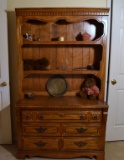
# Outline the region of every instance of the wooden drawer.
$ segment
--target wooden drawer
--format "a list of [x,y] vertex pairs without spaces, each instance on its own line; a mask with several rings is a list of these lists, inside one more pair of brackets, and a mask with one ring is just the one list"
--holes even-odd
[[49,137],[45,138],[38,137],[40,138],[36,137],[22,137],[22,146],[23,150],[58,150],[58,138],[47,138]]
[[49,112],[33,111],[22,111],[22,121],[25,122],[40,122],[44,120],[81,120],[83,122],[101,122],[102,120],[102,111],[84,111],[76,113],[74,112],[69,112],[71,113],[67,112],[63,111],[64,112]]
[[55,136],[59,135],[59,126],[61,126],[57,123],[49,123],[49,124],[47,123],[43,124],[45,123],[41,124],[43,123],[39,124],[27,124],[23,123],[22,126],[22,134],[25,135],[31,135],[42,136],[40,135],[45,136]]
[[54,112],[44,113],[44,114],[41,112],[37,112],[36,115],[36,119],[37,121],[41,121],[41,117],[43,116],[43,119],[46,120],[81,120],[85,122],[89,121],[88,120],[88,112],[85,112],[85,111],[79,114],[80,113],[77,114],[73,112],[71,113],[66,112],[62,111],[64,112]]
[[63,123],[64,129],[64,136],[99,136],[101,135],[101,131],[100,133],[102,126],[102,124],[96,124],[92,123],[94,124],[89,123],[91,124],[76,123],[65,123],[64,125]]
[[101,131],[102,125],[103,124],[96,124],[92,123],[88,124],[82,123],[39,123],[23,123],[22,126],[22,133],[23,135],[36,136],[67,136],[100,136],[101,134],[100,129]]
[[75,137],[77,138],[72,137],[70,138],[65,138],[64,141],[64,145],[63,150],[99,150],[100,148],[100,139],[98,138],[84,137],[85,138]]
[[89,122],[101,122],[102,120],[102,112],[100,111],[90,111],[89,114]]
[[81,120],[85,122],[88,122],[88,112],[82,112],[82,114],[69,113],[63,112],[47,112],[43,113],[45,112],[36,111],[32,112],[33,111],[22,111],[22,121],[25,122],[32,122],[34,121],[39,122],[45,120]]
[[99,138],[85,137],[83,138],[79,137],[75,138],[73,137],[65,138],[57,137],[59,138],[51,137],[40,138],[36,137],[22,137],[22,140],[23,150],[48,150],[65,151],[69,150],[71,151],[76,150],[80,151],[78,150],[99,150],[100,148],[100,140]]
[[35,111],[22,111],[21,114],[21,120],[24,122],[34,122],[35,118]]

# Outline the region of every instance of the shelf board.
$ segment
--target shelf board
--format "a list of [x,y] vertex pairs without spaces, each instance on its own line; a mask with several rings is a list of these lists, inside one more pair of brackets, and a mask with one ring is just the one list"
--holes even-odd
[[23,39],[23,45],[101,45],[102,43],[101,44],[101,39],[98,39],[94,41],[30,41],[26,39]]
[[79,70],[77,69],[75,70],[48,70],[42,71],[38,70],[24,71],[24,77],[26,77],[30,75],[38,75],[42,74],[46,75],[53,74],[74,74],[72,75],[76,74],[74,75],[79,74],[77,75],[82,74],[92,74],[98,76],[99,76],[100,71],[96,70],[92,70],[80,69]]
[[17,107],[21,107],[28,108],[34,107],[38,109],[38,108],[40,109],[44,108],[44,110],[49,108],[53,110],[54,108],[56,109],[60,109],[62,108],[66,110],[66,109],[69,110],[69,108],[72,108],[76,110],[78,109],[91,108],[89,109],[93,108],[92,109],[96,108],[98,109],[102,108],[106,110],[107,110],[108,106],[106,103],[98,100],[94,100],[84,99],[80,97],[74,96],[68,96],[56,97],[58,98],[51,96],[36,96],[32,99],[24,99],[20,101],[18,101],[17,106]]

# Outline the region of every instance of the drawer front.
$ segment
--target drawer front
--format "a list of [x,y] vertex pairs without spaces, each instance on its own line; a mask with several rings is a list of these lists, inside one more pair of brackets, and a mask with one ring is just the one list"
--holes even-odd
[[89,114],[89,122],[101,122],[102,120],[102,112],[100,111],[91,111]]
[[90,124],[76,123],[70,123],[72,124],[68,123],[64,123],[66,124],[63,124],[64,128],[64,136],[99,136],[101,135],[100,131],[102,126],[101,124]]
[[59,134],[59,124],[55,123],[51,123],[47,124],[49,123],[41,124],[43,123],[39,124],[33,124],[35,123],[31,124],[27,124],[23,123],[22,126],[22,134],[25,135],[31,135],[42,136],[40,135],[45,136],[58,136]]
[[71,137],[73,138],[65,138],[64,141],[64,145],[63,150],[99,150],[100,148],[100,139],[98,138],[92,138],[86,137],[82,138],[76,137],[78,138]]
[[34,111],[22,111],[21,118],[23,122],[33,122],[35,118],[35,116]]
[[51,111],[47,112],[35,111],[22,111],[22,121],[25,122],[42,122],[44,120],[81,120],[83,122],[101,122],[102,120],[102,111],[83,111],[79,113],[76,114],[75,112],[67,113],[69,112],[57,112]]
[[47,112],[35,111],[31,112],[33,111],[22,111],[22,121],[25,122],[40,122],[44,120],[80,120],[84,122],[88,122],[88,120],[89,112],[86,111],[85,113],[85,111],[80,114],[79,113],[77,114],[73,113],[59,112],[55,113],[57,112]]
[[79,150],[77,151],[82,150],[99,150],[100,148],[100,139],[98,138],[89,138],[91,137],[78,138],[80,137],[76,138],[72,137],[68,138],[56,138],[52,137],[48,138],[48,137],[43,138],[33,137],[22,137],[22,146],[23,150],[49,150],[53,151],[51,150],[60,151],[74,151]]
[[23,150],[57,150],[58,148],[58,138],[45,138],[31,137],[22,137],[22,146]]
[[37,112],[36,116],[36,120],[39,121],[41,121],[41,118],[39,118],[43,116],[43,119],[46,120],[81,120],[85,122],[89,121],[88,120],[88,112],[82,112],[82,114],[69,113],[63,112],[53,113],[55,112],[44,113],[44,114],[41,112]]

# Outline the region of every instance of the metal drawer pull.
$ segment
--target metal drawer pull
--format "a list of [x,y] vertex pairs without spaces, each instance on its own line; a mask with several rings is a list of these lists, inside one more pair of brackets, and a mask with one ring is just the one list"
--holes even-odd
[[40,141],[41,142],[36,142],[35,144],[40,147],[42,147],[46,145],[48,143],[44,142]]
[[35,128],[36,131],[40,133],[42,133],[46,131],[48,129],[40,127],[39,128]]
[[75,142],[73,143],[79,147],[82,147],[86,145],[88,143],[86,142],[80,141],[79,142]]
[[79,133],[83,133],[87,131],[89,129],[85,128],[81,128],[83,127],[79,128],[76,128],[77,132]]
[[27,120],[31,119],[31,115],[30,114],[26,114],[25,117],[26,121]]
[[93,115],[93,120],[98,120],[99,119],[99,115]]
[[44,118],[44,116],[43,115],[39,115],[38,118],[39,120],[43,120]]
[[86,115],[81,115],[80,118],[81,120],[85,120],[86,119]]
[[65,115],[66,114],[62,113],[58,115],[61,117],[64,117]]

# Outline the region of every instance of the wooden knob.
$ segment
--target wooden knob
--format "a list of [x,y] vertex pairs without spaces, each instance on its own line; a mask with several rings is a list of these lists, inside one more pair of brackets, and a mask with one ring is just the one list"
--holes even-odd
[[66,115],[64,113],[60,113],[59,115],[60,117],[64,117]]

